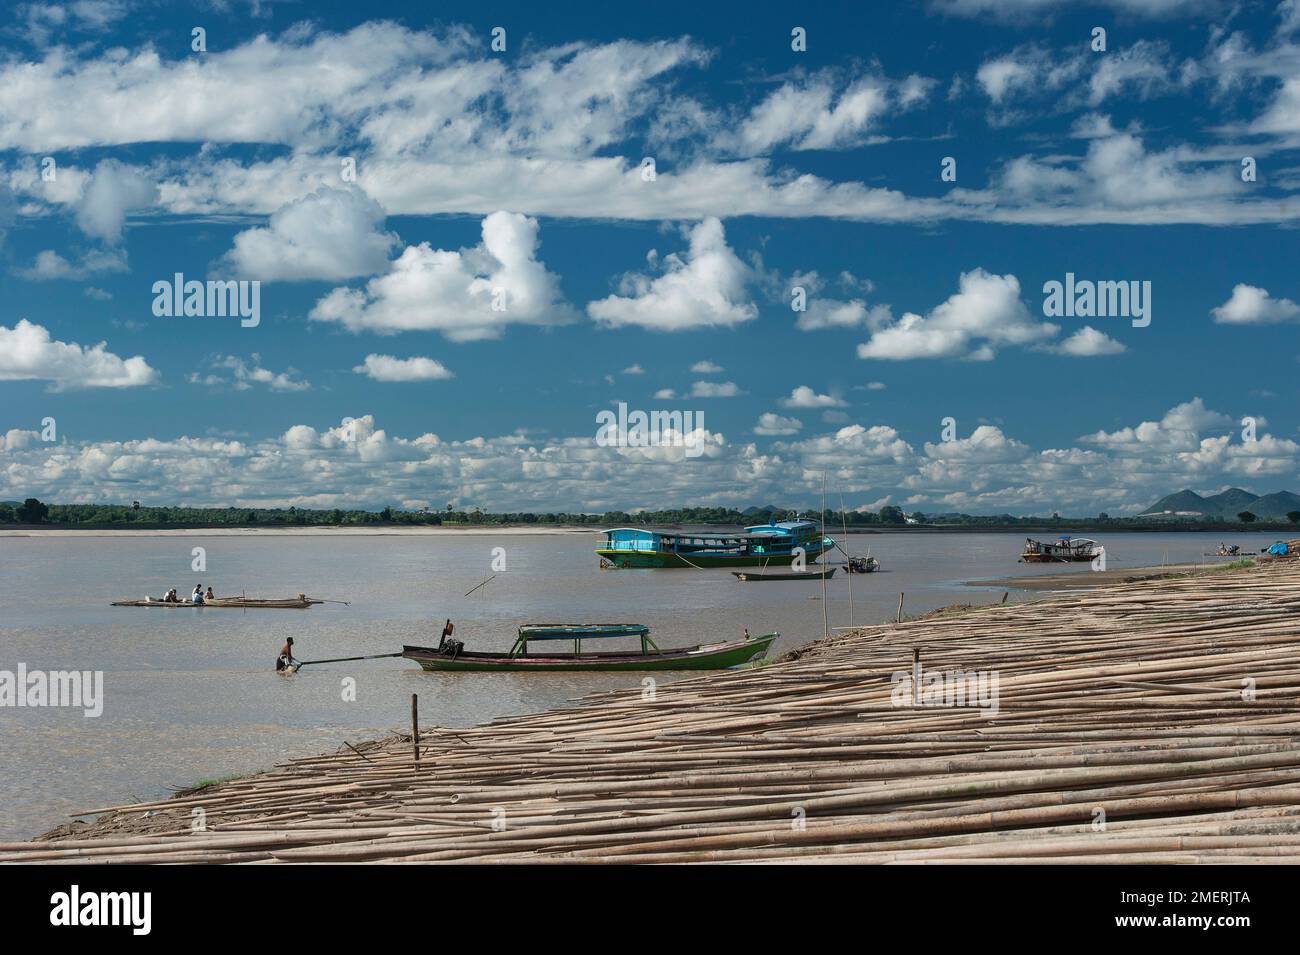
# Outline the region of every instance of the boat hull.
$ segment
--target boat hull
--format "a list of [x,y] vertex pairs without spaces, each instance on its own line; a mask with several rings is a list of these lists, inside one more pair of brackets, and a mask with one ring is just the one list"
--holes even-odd
[[718,670],[738,666],[762,657],[779,634],[774,633],[749,639],[680,649],[667,649],[657,653],[541,653],[534,655],[513,655],[462,651],[454,657],[430,648],[404,646],[403,657],[417,661],[425,671],[452,672],[460,671],[501,672],[630,671]]
[[740,572],[732,571],[733,575],[740,581],[750,581],[754,582],[771,581],[812,580],[828,579],[834,576],[836,568],[830,567],[822,573],[817,572],[801,573],[786,573]]
[[[694,554],[686,556],[671,552],[630,552],[622,550],[598,549],[595,553],[620,568],[715,568],[738,567],[789,566],[795,561],[795,555],[704,555]],[[809,554],[804,558],[810,563],[815,562],[818,555]]]
[[208,608],[219,609],[223,608],[244,609],[306,609],[323,601],[308,598],[303,600],[296,599],[261,599],[220,598],[196,604],[186,601],[171,602],[155,600],[114,601],[111,606],[128,607],[175,608]]

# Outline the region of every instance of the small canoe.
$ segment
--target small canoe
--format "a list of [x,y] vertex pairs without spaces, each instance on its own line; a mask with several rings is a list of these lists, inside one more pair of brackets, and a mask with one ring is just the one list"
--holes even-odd
[[451,650],[404,645],[402,656],[418,662],[425,671],[533,672],[590,671],[654,671],[727,669],[761,658],[780,633],[771,633],[762,636],[683,648],[670,648],[648,652],[548,652],[531,653],[526,650],[507,653],[472,652],[457,648]]
[[828,579],[834,576],[836,568],[828,567],[822,572],[797,572],[793,573],[765,572],[731,572],[740,581],[777,581],[800,580],[818,580],[824,577]]
[[322,600],[301,595],[295,598],[275,599],[235,597],[223,598],[216,598],[196,604],[187,600],[174,602],[154,599],[114,601],[111,606],[165,608],[205,608],[268,609],[306,609],[315,604],[323,603]]

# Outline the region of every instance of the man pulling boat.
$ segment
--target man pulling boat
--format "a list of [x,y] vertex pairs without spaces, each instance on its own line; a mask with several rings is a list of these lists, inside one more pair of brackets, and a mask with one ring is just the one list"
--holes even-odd
[[292,637],[288,637],[277,658],[275,668],[277,672],[287,671],[290,672],[295,672],[299,665],[299,661],[295,660],[292,655],[292,649],[294,641]]

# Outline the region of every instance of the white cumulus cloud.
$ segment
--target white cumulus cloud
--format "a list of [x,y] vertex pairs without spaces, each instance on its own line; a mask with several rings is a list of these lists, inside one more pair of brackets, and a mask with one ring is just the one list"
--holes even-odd
[[689,231],[689,248],[685,255],[671,254],[663,258],[663,274],[655,277],[639,274],[629,274],[623,277],[618,294],[588,304],[587,311],[593,319],[611,326],[633,325],[657,330],[670,331],[717,326],[729,327],[754,319],[759,311],[746,293],[751,271],[726,243],[724,227],[717,218],[709,217]]
[[123,359],[107,350],[107,342],[102,342],[90,347],[54,340],[46,328],[22,319],[12,329],[0,325],[0,381],[41,380],[50,382],[50,390],[61,391],[88,388],[117,388],[149,385],[158,380],[158,374],[141,355]]
[[999,345],[1025,345],[1039,343],[1056,336],[1059,326],[1034,320],[1020,299],[1020,284],[1015,275],[997,275],[978,268],[961,275],[958,292],[924,316],[908,313],[896,322],[881,327],[856,350],[860,358],[899,360],[926,358],[965,357],[976,360],[987,360],[993,356],[993,347]]
[[393,356],[377,354],[368,354],[362,364],[354,367],[353,371],[359,374],[364,374],[376,381],[389,382],[401,382],[443,380],[451,379],[455,375],[440,362],[426,357],[415,357],[400,359]]
[[803,428],[803,423],[797,418],[767,412],[760,415],[759,419],[752,431],[756,434],[766,436],[789,436],[797,433]]
[[384,209],[358,189],[322,188],[273,212],[267,225],[237,233],[232,248],[217,265],[218,270],[228,270],[239,276],[265,281],[284,280],[341,280],[374,274],[386,269],[390,250],[398,241],[395,234],[383,232]]
[[846,402],[832,395],[820,394],[810,387],[805,385],[794,387],[789,397],[781,400],[783,407],[803,409],[836,408],[846,407]]
[[315,321],[338,322],[353,331],[369,330],[384,333],[421,330],[436,330],[454,342],[499,338],[509,324],[551,325],[570,321],[573,313],[561,295],[558,279],[538,260],[539,228],[536,219],[498,210],[482,221],[482,244],[457,251],[435,250],[427,243],[407,247],[386,273],[369,281],[364,291],[340,286],[318,301],[308,317]]
[[161,196],[158,185],[139,170],[112,159],[105,159],[98,164],[84,187],[76,206],[76,223],[86,234],[110,244],[120,242],[126,217],[129,212],[153,206]]
[[698,381],[693,383],[690,397],[709,398],[722,398],[739,396],[742,392],[734,382],[718,382]]
[[1090,326],[1085,326],[1052,348],[1061,354],[1077,357],[1089,357],[1118,354],[1126,351],[1126,346],[1094,328]]
[[311,384],[300,377],[298,371],[292,367],[283,372],[274,372],[262,366],[261,355],[253,352],[248,360],[235,355],[217,356],[208,362],[209,371],[205,374],[196,371],[189,376],[190,383],[218,388],[228,386],[240,391],[248,391],[259,384],[274,392],[298,392],[310,390]]
[[754,108],[739,126],[718,136],[715,143],[719,148],[746,155],[762,154],[782,145],[797,150],[824,150],[845,148],[860,145],[874,134],[887,114],[909,108],[925,100],[936,81],[915,74],[900,82],[877,76],[861,76],[842,83],[829,70],[811,76],[783,83]]
[[1287,298],[1274,299],[1266,289],[1240,283],[1235,285],[1228,301],[1210,311],[1217,324],[1272,324],[1293,321],[1300,317],[1300,305]]

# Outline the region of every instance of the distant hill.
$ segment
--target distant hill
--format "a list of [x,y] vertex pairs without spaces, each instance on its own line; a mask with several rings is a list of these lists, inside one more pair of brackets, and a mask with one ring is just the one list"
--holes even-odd
[[[1259,496],[1239,488],[1231,488],[1223,492],[1204,498],[1205,503],[1213,512],[1232,516],[1244,509],[1252,509],[1257,506]],[[1266,516],[1261,513],[1255,516]]]
[[1163,497],[1142,513],[1142,515],[1171,513],[1200,514],[1206,514],[1210,508],[1205,499],[1191,490],[1183,490]]
[[1280,491],[1257,498],[1248,509],[1258,517],[1268,517],[1280,519],[1285,519],[1287,513],[1300,510],[1300,496],[1288,491]]
[[1239,488],[1231,488],[1218,494],[1203,497],[1187,488],[1164,497],[1138,516],[1194,517],[1235,519],[1238,512],[1247,511],[1264,520],[1286,521],[1288,512],[1300,511],[1300,496],[1288,491],[1281,491],[1261,496]]

